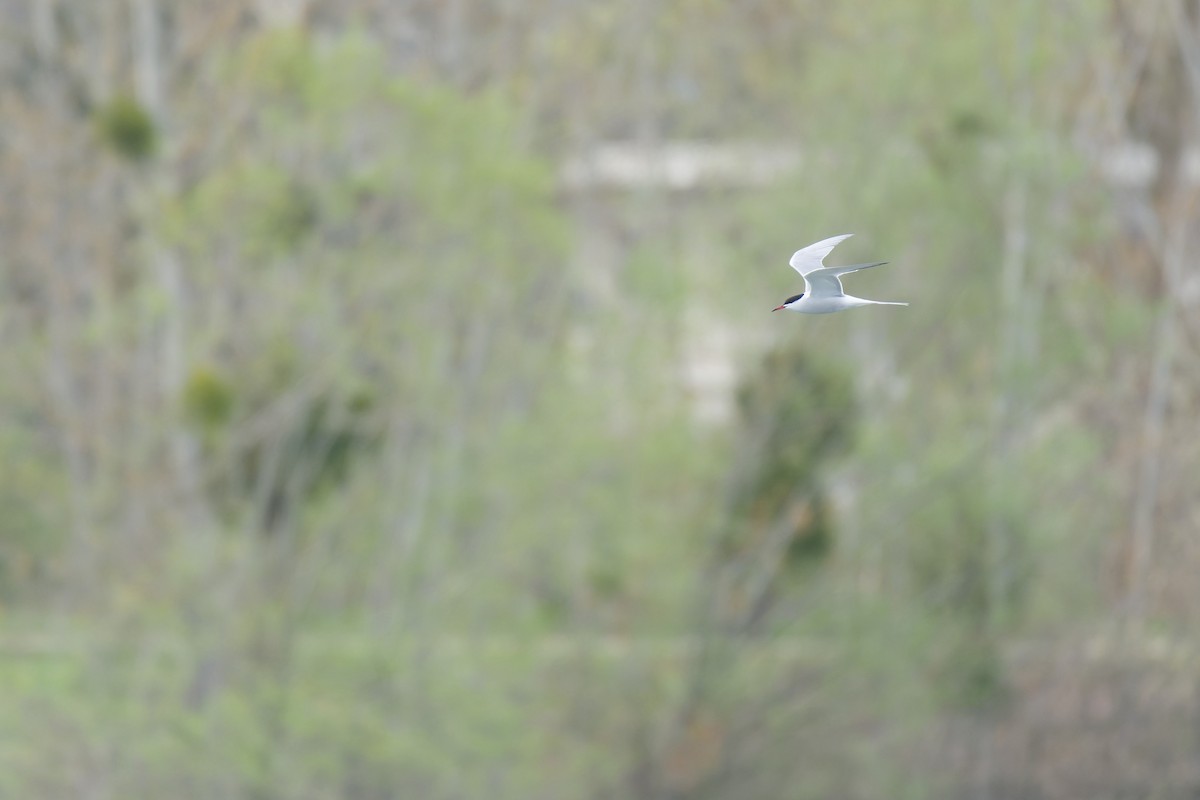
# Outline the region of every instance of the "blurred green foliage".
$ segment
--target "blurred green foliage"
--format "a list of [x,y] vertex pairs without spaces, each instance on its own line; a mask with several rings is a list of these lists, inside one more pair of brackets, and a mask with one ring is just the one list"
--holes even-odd
[[95,111],[96,130],[102,142],[122,157],[134,162],[142,162],[153,156],[158,144],[158,133],[153,118],[138,100],[129,94],[118,94]]
[[[788,567],[801,568],[822,563],[831,553],[834,543],[834,528],[822,479],[833,459],[849,450],[857,414],[849,374],[796,342],[768,351],[758,368],[743,382],[738,394],[739,419],[728,504],[731,526],[723,546],[729,557],[762,548],[775,529],[782,529],[787,539],[782,558]],[[797,576],[786,573],[775,581],[795,580]]]
[[739,514],[774,514],[792,495],[815,492],[825,462],[849,449],[856,412],[853,386],[848,374],[803,346],[792,344],[767,353],[759,368],[741,387],[738,398],[741,431],[738,440],[747,450],[740,460],[743,466],[738,476],[741,481],[733,490],[732,504]]
[[16,447],[17,443],[28,444],[0,434],[0,456],[7,464],[5,479],[0,485],[0,507],[5,511],[0,516],[0,617],[5,603],[16,603],[29,596],[37,596],[39,587],[49,576],[64,539],[63,498],[64,494],[63,477],[48,458],[36,456],[36,447]]
[[213,429],[225,424],[231,418],[234,408],[235,398],[233,387],[213,367],[197,366],[191,372],[182,390],[182,402],[185,414],[190,421],[202,428]]

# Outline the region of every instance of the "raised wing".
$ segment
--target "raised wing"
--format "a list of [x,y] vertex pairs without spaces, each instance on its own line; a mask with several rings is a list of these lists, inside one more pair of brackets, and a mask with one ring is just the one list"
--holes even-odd
[[795,252],[788,263],[801,275],[806,275],[810,272],[821,267],[824,259],[837,245],[854,234],[846,234],[828,238],[808,246]]
[[833,267],[824,267],[812,270],[803,276],[806,284],[806,293],[820,297],[832,297],[841,296],[844,292],[839,276],[845,274],[884,265],[889,262],[875,262],[871,263]]

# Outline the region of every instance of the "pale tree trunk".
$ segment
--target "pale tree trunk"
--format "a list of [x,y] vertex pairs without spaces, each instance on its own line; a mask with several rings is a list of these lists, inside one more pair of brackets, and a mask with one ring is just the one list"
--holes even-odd
[[48,63],[57,56],[59,45],[58,27],[55,17],[55,0],[33,0],[32,7],[32,28],[33,40],[37,54],[43,61]]
[[1152,341],[1152,361],[1141,421],[1141,437],[1128,536],[1128,559],[1123,604],[1125,619],[1138,628],[1151,610],[1152,598],[1147,596],[1154,568],[1162,500],[1166,491],[1164,466],[1180,449],[1170,434],[1169,401],[1176,387],[1178,318],[1185,300],[1182,290],[1183,272],[1195,243],[1195,193],[1184,179],[1185,153],[1195,133],[1200,96],[1200,4],[1187,0],[1166,0],[1164,13],[1149,30],[1136,30],[1131,6],[1115,3],[1116,17],[1124,42],[1149,41],[1147,48],[1158,57],[1148,57],[1136,89],[1120,112],[1133,135],[1145,139],[1158,155],[1158,171],[1147,195],[1138,199],[1136,216],[1144,259],[1157,268],[1155,284],[1162,302]]
[[161,51],[162,43],[161,21],[157,0],[130,0],[130,10],[133,20],[133,39],[135,84],[139,101],[155,121],[161,126],[164,117],[162,65]]
[[[155,327],[159,341],[158,374],[159,412],[172,416],[169,410],[178,403],[186,378],[187,360],[186,351],[190,314],[190,303],[182,265],[175,254],[163,248],[152,246],[147,254],[158,285],[166,300],[167,312],[163,316],[161,325]],[[206,502],[201,457],[201,446],[196,434],[179,424],[170,424],[168,446],[174,476],[172,480],[180,500],[182,522],[192,531],[209,530],[214,520]]]
[[[1032,218],[1028,167],[1016,163],[1008,176],[998,211],[1001,223],[998,297],[1000,304],[995,346],[994,394],[990,411],[989,498],[984,540],[986,608],[978,631],[967,635],[980,636],[991,646],[998,645],[1013,589],[1014,539],[1020,532],[1013,530],[1006,504],[1012,503],[1020,425],[1028,425],[1026,376],[1028,363],[1037,356],[1030,347],[1038,321],[1035,312],[1042,305],[1032,297],[1043,290],[1031,280],[1029,267]],[[987,76],[997,95],[1008,99],[1018,137],[1028,136],[1034,125],[1034,69],[1030,44],[1035,38],[1035,27],[1045,19],[1040,5],[1027,1],[1021,5],[1016,68],[1006,77],[998,66],[1006,45],[993,40],[993,63]],[[977,800],[991,800],[996,774],[996,741],[998,720],[992,712],[984,711],[975,713],[975,723],[966,725],[972,742],[971,796]],[[990,7],[975,4],[976,24],[991,28]]]
[[1146,611],[1146,588],[1152,561],[1155,527],[1155,517],[1161,484],[1164,441],[1164,431],[1168,397],[1171,391],[1176,339],[1176,305],[1173,301],[1177,258],[1165,252],[1162,260],[1163,284],[1168,296],[1163,303],[1154,334],[1153,359],[1142,422],[1141,456],[1135,488],[1130,529],[1129,580],[1125,602],[1128,620],[1138,627],[1143,622]]
[[465,0],[441,0],[441,16],[437,50],[437,57],[443,69],[454,80],[461,80],[468,72],[465,60],[467,49],[467,25]]

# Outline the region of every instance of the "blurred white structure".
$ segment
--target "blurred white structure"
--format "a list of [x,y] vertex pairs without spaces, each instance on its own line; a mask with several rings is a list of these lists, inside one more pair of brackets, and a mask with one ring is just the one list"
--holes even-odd
[[[605,142],[586,152],[568,158],[561,167],[560,183],[568,192],[602,188],[623,189],[655,188],[681,191],[709,187],[752,187],[765,185],[794,173],[802,166],[804,155],[799,147],[775,143],[719,143],[688,141],[671,141],[650,145],[629,141]],[[1150,145],[1139,142],[1127,142],[1100,152],[1092,161],[1100,175],[1116,188],[1145,188],[1155,179],[1159,168],[1158,155]],[[1182,168],[1186,182],[1200,182],[1200,148],[1192,148],[1184,155]]]
[[[1097,159],[1097,167],[1104,178],[1115,187],[1124,188],[1145,188],[1157,177],[1159,166],[1158,154],[1153,147],[1145,143],[1129,142],[1107,151],[1101,158]],[[1193,148],[1184,153],[1181,166],[1184,181],[1188,183],[1200,183],[1200,149]]]
[[306,18],[310,4],[310,0],[255,0],[255,10],[264,27],[271,28],[285,28],[300,25]]
[[738,379],[736,368],[736,341],[734,328],[712,313],[703,313],[697,310],[685,316],[686,337],[680,361],[682,379],[692,399],[692,412],[695,422],[707,425],[717,425],[730,422],[736,411],[734,402]]
[[648,146],[633,142],[608,142],[568,159],[561,168],[560,180],[565,189],[576,191],[605,187],[623,189],[654,188],[685,190],[710,186],[749,186],[764,185],[798,169],[801,161],[800,151],[792,146],[750,143],[722,144],[702,142],[677,141]]

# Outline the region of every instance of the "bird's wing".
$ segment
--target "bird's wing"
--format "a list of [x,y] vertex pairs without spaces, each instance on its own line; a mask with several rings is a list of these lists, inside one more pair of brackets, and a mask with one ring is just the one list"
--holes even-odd
[[816,296],[830,297],[843,295],[844,291],[839,276],[845,274],[880,266],[888,262],[875,262],[871,263],[832,267],[825,267],[813,270],[804,275],[806,286],[806,292]]
[[788,263],[801,275],[805,275],[817,269],[821,268],[823,260],[832,250],[838,244],[854,234],[846,234],[828,238],[808,246],[795,252]]

